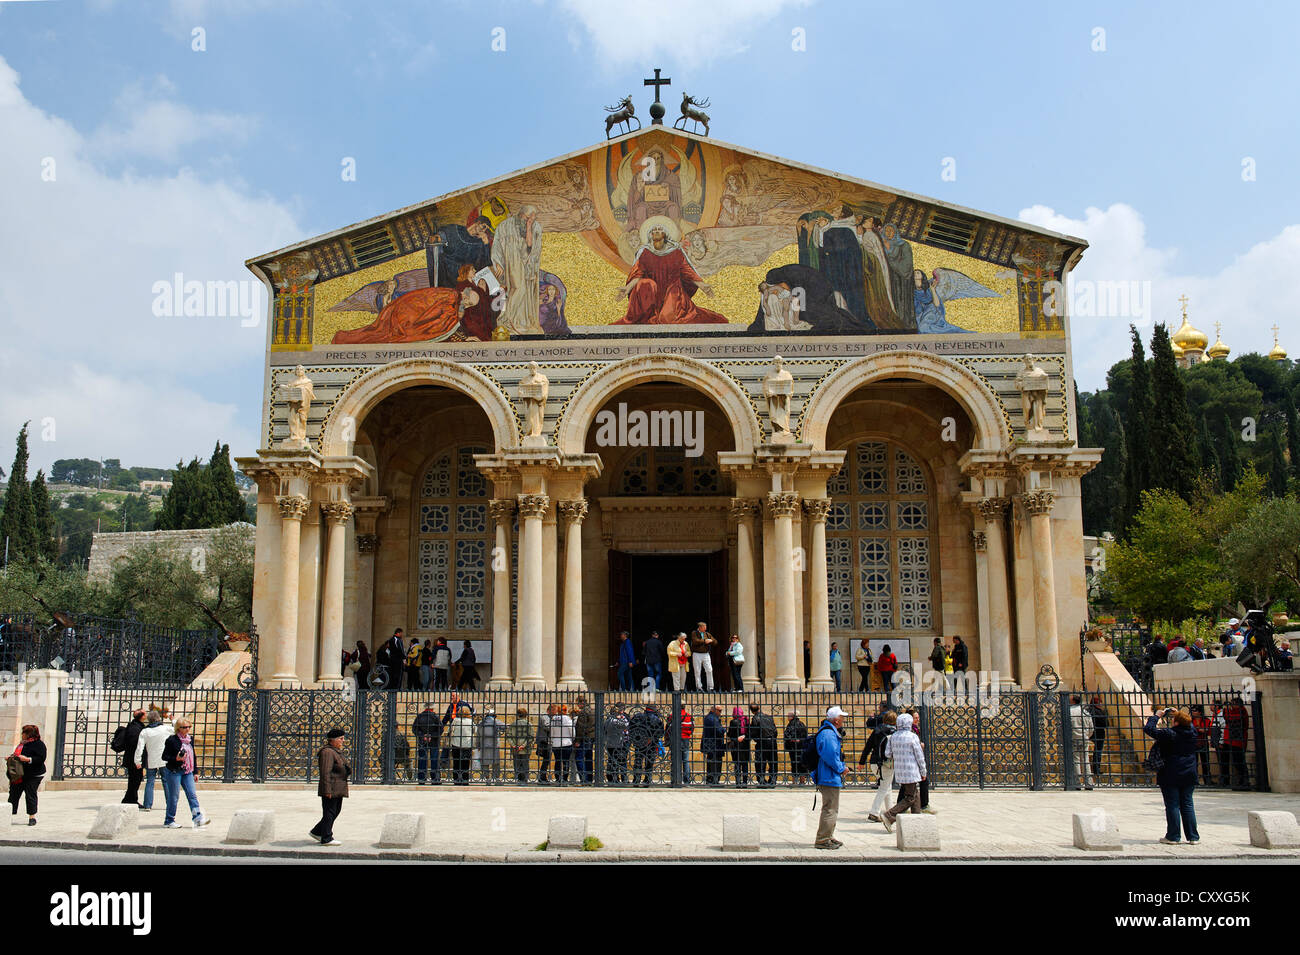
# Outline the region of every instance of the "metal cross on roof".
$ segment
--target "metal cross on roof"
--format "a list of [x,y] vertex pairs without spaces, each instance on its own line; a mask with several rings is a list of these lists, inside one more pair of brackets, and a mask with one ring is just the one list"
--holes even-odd
[[654,79],[646,78],[643,82],[643,86],[653,86],[655,91],[655,99],[650,108],[650,113],[653,125],[662,125],[666,109],[660,100],[660,87],[672,84],[670,78],[661,78],[661,68],[654,68]]

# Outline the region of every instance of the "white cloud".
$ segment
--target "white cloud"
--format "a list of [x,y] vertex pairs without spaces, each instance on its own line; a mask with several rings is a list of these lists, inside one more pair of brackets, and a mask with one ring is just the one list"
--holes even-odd
[[217,148],[242,145],[256,128],[258,122],[253,117],[214,111],[198,112],[176,99],[177,87],[161,74],[148,85],[136,83],[125,88],[116,99],[110,115],[88,140],[87,151],[96,158],[137,157],[175,163],[186,148],[203,141],[214,143]]
[[809,5],[812,0],[711,0],[705,3],[694,0],[561,0],[560,6],[578,20],[587,32],[603,65],[607,68],[646,63],[656,58],[669,57],[675,62],[688,67],[745,52],[748,33],[786,10]]
[[[153,315],[154,282],[171,280],[176,272],[199,282],[253,281],[242,262],[251,255],[288,244],[303,235],[291,212],[272,198],[254,195],[237,183],[205,179],[187,169],[165,176],[109,175],[92,161],[89,140],[68,123],[37,108],[22,93],[17,72],[0,57],[0,204],[8,225],[0,231],[0,254],[6,280],[0,284],[0,463],[8,467],[8,442],[23,421],[55,417],[58,441],[52,446],[33,440],[32,471],[59,457],[110,455],[130,464],[167,466],[183,455],[208,452],[218,436],[240,454],[255,449],[266,331],[264,313],[258,313],[256,327],[241,327],[241,318],[161,318]],[[41,173],[53,169],[54,181],[44,181]]]
[[[1068,217],[1042,205],[1020,211],[1019,219],[1042,227],[1087,239],[1090,245],[1071,277],[1071,301],[1077,300],[1077,288],[1085,283],[1122,282],[1150,283],[1150,320],[1166,322],[1172,332],[1181,324],[1179,296],[1187,295],[1189,321],[1214,341],[1214,322],[1221,322],[1223,339],[1236,355],[1250,351],[1265,353],[1272,347],[1272,324],[1282,328],[1283,345],[1297,351],[1300,342],[1285,342],[1294,301],[1300,296],[1300,225],[1289,225],[1276,235],[1253,246],[1213,274],[1199,275],[1179,270],[1177,249],[1148,246],[1144,220],[1138,211],[1122,202],[1103,209],[1088,207],[1082,220]],[[1071,318],[1075,378],[1083,391],[1104,387],[1106,370],[1130,353],[1128,326],[1136,323],[1149,344],[1151,322],[1133,314],[1086,318],[1075,311]]]

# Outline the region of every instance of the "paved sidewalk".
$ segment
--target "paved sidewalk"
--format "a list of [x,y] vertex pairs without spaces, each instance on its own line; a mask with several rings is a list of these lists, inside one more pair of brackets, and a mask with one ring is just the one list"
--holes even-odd
[[[182,798],[181,830],[164,830],[161,791],[153,812],[139,814],[139,834],[116,844],[86,839],[97,810],[118,794],[99,790],[59,790],[40,793],[39,826],[27,828],[24,814],[12,818],[18,824],[0,827],[0,844],[160,852],[384,859],[403,858],[466,861],[572,861],[867,860],[1057,860],[1148,859],[1154,861],[1272,858],[1300,859],[1300,851],[1269,851],[1250,847],[1246,816],[1249,809],[1284,809],[1300,814],[1300,795],[1198,791],[1196,807],[1202,840],[1197,846],[1159,844],[1164,828],[1163,806],[1157,790],[1120,790],[1087,792],[947,791],[932,794],[943,846],[939,853],[902,853],[882,825],[866,821],[873,791],[849,791],[842,797],[838,836],[845,848],[832,852],[811,849],[818,813],[811,810],[813,790],[737,791],[460,788],[355,786],[334,829],[342,847],[321,848],[307,834],[320,816],[314,788],[294,790],[212,786],[199,792],[203,808],[214,822],[203,830],[193,830]],[[1099,806],[1116,816],[1125,848],[1122,853],[1086,853],[1072,847],[1072,812],[1089,812]],[[536,852],[535,847],[546,839],[549,816],[569,813],[586,814],[589,833],[604,842],[604,850],[585,853]],[[426,812],[429,842],[423,851],[380,850],[376,845],[385,812]],[[275,809],[276,839],[263,848],[222,845],[232,813],[238,808]],[[763,847],[759,853],[724,853],[720,850],[722,818],[727,813],[759,814]]]

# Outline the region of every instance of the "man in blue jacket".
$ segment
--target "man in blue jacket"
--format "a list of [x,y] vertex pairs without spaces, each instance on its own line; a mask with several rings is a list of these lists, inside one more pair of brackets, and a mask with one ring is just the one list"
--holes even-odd
[[636,663],[635,649],[626,630],[619,633],[619,646],[617,680],[619,689],[629,691],[634,689],[632,671]]
[[837,850],[843,843],[833,838],[838,816],[839,798],[844,776],[849,770],[842,758],[841,747],[841,730],[843,723],[843,711],[837,706],[831,706],[817,731],[815,743],[819,761],[813,778],[823,802],[814,848]]

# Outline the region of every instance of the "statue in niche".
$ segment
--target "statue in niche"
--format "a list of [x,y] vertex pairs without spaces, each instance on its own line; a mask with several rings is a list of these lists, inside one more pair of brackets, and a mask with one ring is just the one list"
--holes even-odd
[[280,444],[284,449],[303,450],[310,446],[306,434],[308,417],[314,394],[314,387],[302,364],[295,367],[295,379],[283,389],[283,395],[289,404],[288,416],[289,436]]
[[763,391],[768,407],[768,415],[772,430],[772,443],[789,443],[793,440],[790,428],[790,404],[793,393],[793,376],[784,367],[783,359],[778,354],[773,361],[772,371],[764,378]]
[[524,446],[543,446],[546,440],[542,435],[545,409],[549,388],[549,380],[540,370],[536,361],[529,361],[529,373],[519,382],[518,395],[524,403]]
[[1031,355],[1027,354],[1023,357],[1023,366],[1016,376],[1015,385],[1021,396],[1024,419],[1028,440],[1046,440],[1049,436],[1045,421],[1045,402],[1050,383],[1049,375],[1042,369],[1036,366]]

